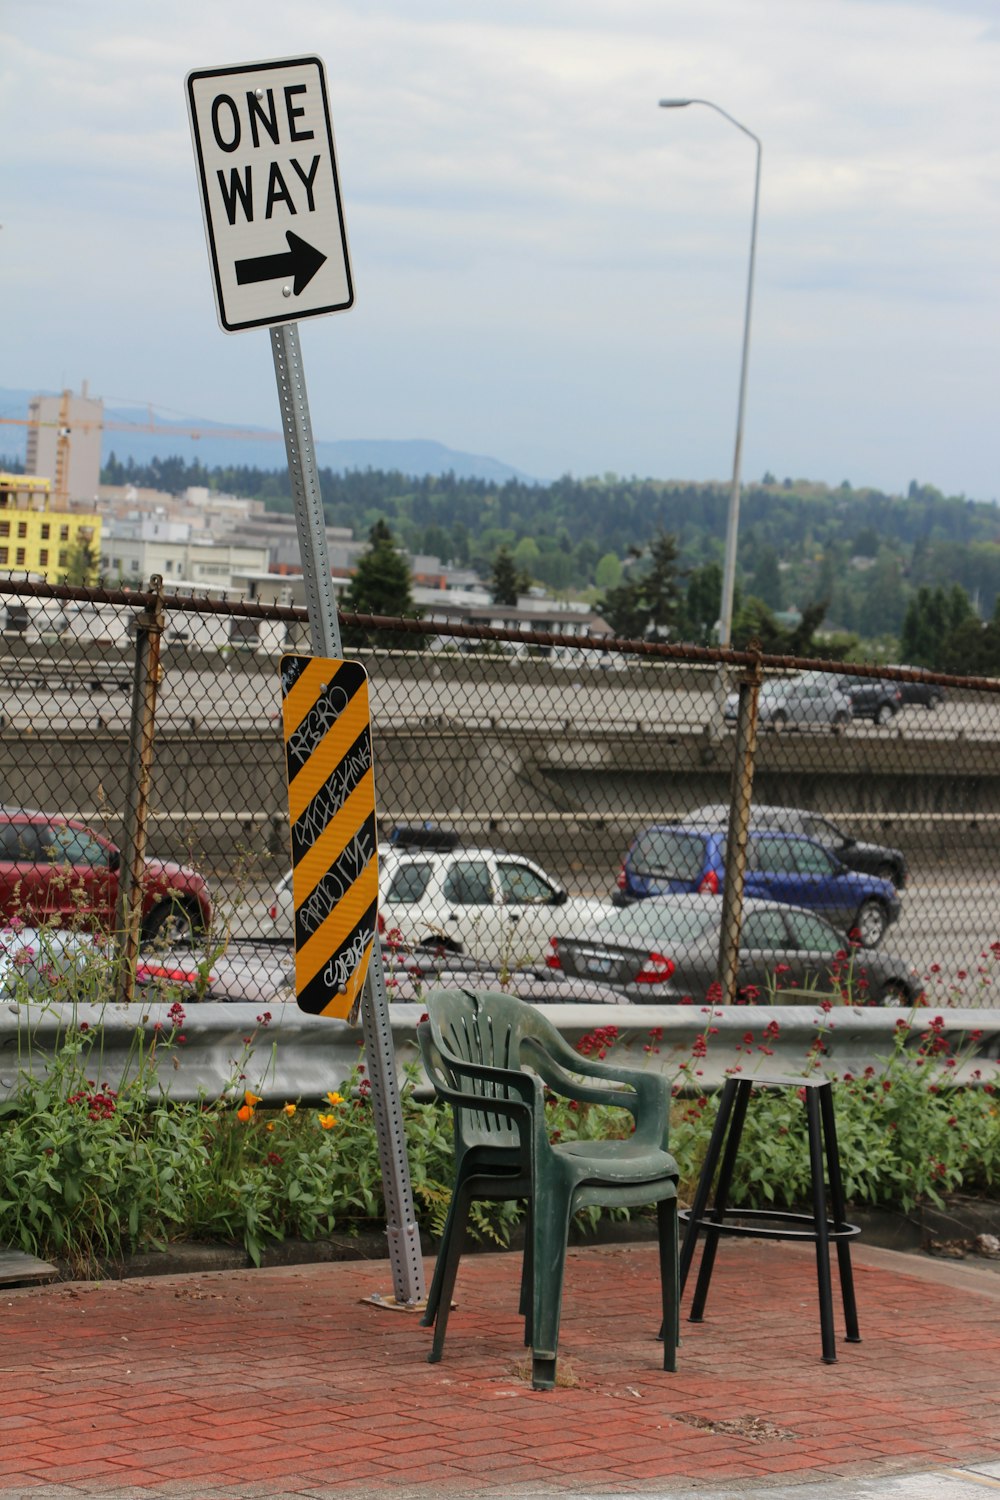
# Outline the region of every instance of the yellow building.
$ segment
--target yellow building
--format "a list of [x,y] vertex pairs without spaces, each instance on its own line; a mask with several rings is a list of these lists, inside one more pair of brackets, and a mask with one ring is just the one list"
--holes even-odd
[[[79,568],[85,546],[93,559],[93,575],[86,582],[95,582],[100,557],[101,517],[95,513],[56,510],[51,507],[51,481],[46,478],[0,473],[0,572],[35,574],[52,583],[65,582],[71,568]],[[80,576],[69,581],[84,582]]]

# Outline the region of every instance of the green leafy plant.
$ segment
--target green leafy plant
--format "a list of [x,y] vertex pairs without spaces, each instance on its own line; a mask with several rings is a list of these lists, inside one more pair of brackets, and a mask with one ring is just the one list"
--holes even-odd
[[[85,1019],[108,995],[110,960],[98,947],[84,965],[61,965],[66,954],[41,948],[15,968],[14,1004],[21,1020],[16,1089],[0,1109],[0,1240],[91,1274],[136,1250],[183,1238],[241,1243],[256,1264],[268,1245],[290,1237],[312,1240],[382,1221],[381,1171],[364,1060],[317,1107],[247,1091],[241,1081],[251,1057],[266,1045],[270,1014],[262,1012],[220,1095],[191,1103],[170,1100],[169,1079],[174,1054],[186,1045],[188,1017],[179,998],[165,1011],[165,1021],[136,1026],[132,1050],[116,1077],[109,1078],[101,1022]],[[857,1075],[840,1074],[834,1098],[847,1195],[859,1204],[905,1209],[957,1190],[991,1193],[1000,1181],[1000,1108],[995,1063],[975,1064],[976,1032],[956,1055],[939,1015],[916,1010],[898,1020],[889,1054]],[[796,1204],[808,1192],[805,1112],[791,1090],[761,1091],[748,1115],[731,1201],[735,1204]],[[415,1205],[420,1222],[434,1234],[443,1228],[453,1177],[451,1120],[447,1107],[415,1096],[415,1070],[404,1074],[401,1101]],[[675,1073],[670,1140],[688,1196],[693,1191],[714,1119],[717,1099],[701,1077],[716,1033],[711,1006],[703,1028]],[[553,1095],[546,1102],[552,1139],[613,1139],[631,1128],[628,1112],[598,1104],[580,1105]],[[664,1028],[653,1027],[643,1042],[627,1047],[611,1023],[580,1039],[580,1052],[605,1057],[619,1048],[641,1065],[658,1055]],[[522,1213],[521,1204],[476,1204],[470,1226],[473,1236],[493,1245],[507,1245]],[[748,1028],[732,1068],[751,1073],[773,1054],[781,1023],[775,1018],[758,1031]],[[827,1047],[836,1012],[830,1009],[803,1061],[803,1068],[829,1071]],[[41,1013],[59,1020],[56,1043],[42,1056],[32,1042]],[[45,973],[49,999],[36,999]],[[584,1219],[593,1228],[600,1216],[596,1209]]]

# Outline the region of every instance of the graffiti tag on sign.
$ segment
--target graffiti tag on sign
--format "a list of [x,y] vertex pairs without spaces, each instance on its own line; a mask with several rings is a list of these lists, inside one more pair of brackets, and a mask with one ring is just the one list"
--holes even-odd
[[280,673],[288,787],[294,917],[296,994],[299,1007],[310,1013],[345,1017],[351,1012],[365,978],[375,938],[377,917],[377,848],[374,783],[367,674],[357,662],[294,655],[282,658]]

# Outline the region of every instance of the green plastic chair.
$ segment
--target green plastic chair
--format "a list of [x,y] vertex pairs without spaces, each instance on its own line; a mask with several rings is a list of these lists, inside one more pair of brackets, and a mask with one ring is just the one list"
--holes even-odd
[[[428,1018],[417,1029],[425,1069],[439,1096],[452,1104],[456,1179],[422,1325],[436,1328],[429,1363],[440,1360],[472,1201],[527,1199],[529,1214],[521,1283],[520,1313],[525,1319],[525,1344],[532,1348],[532,1382],[534,1389],[552,1389],[555,1381],[565,1255],[570,1221],[577,1210],[591,1205],[635,1207],[657,1203],[662,1310],[663,1368],[675,1371],[678,1339],[677,1164],[667,1151],[670,1087],[660,1075],[599,1062],[574,1051],[543,1016],[526,1003],[503,993],[434,990],[427,998]],[[618,1106],[632,1113],[635,1130],[623,1140],[550,1143],[545,1106],[546,1088],[569,1099]]]

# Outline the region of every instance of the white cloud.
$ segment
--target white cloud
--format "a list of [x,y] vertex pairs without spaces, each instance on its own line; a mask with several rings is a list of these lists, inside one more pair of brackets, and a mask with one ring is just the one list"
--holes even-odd
[[988,0],[670,0],[424,0],[419,10],[401,0],[219,0],[157,8],[123,0],[37,0],[4,12],[0,73],[7,180],[0,247],[7,285],[19,289],[7,318],[8,384],[50,386],[89,375],[92,388],[235,423],[276,420],[266,339],[220,334],[214,321],[184,100],[183,77],[192,68],[318,52],[327,64],[358,295],[355,312],[311,326],[307,342],[313,418],[320,436],[426,436],[498,456],[537,473],[618,471],[694,477],[724,476],[730,464],[754,171],[752,144],[710,110],[658,111],[662,94],[712,98],[764,141],[760,236],[745,467],[899,486],[915,474],[948,489],[990,496],[1000,491],[983,383],[1000,321],[994,253],[1000,230],[1000,104],[995,87],[1000,39]]

